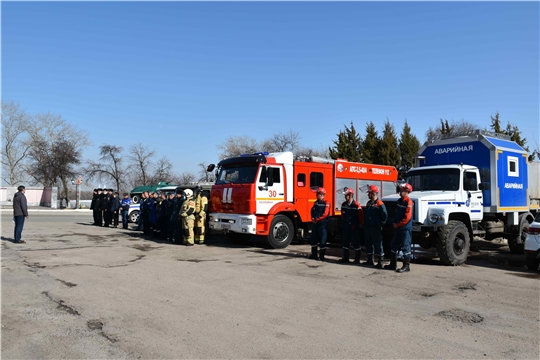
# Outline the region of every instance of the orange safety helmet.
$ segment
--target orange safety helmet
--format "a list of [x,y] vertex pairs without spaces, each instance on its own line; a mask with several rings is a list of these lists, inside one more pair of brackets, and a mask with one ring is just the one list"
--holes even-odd
[[403,190],[408,192],[409,193],[413,191],[413,189],[411,185],[407,183],[403,183],[405,184],[400,185],[400,191],[404,191]]
[[346,195],[350,195],[353,196],[354,194],[354,190],[350,188],[346,188],[343,193],[346,197]]
[[322,195],[326,195],[326,191],[323,187],[319,187],[317,190],[317,195],[322,194]]
[[377,193],[379,192],[379,188],[375,185],[370,185],[368,189],[368,193]]

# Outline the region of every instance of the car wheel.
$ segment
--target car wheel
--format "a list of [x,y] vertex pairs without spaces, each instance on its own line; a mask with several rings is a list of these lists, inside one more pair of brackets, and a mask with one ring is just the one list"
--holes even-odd
[[139,215],[138,211],[132,211],[129,215],[129,221],[132,223],[137,223],[138,221]]

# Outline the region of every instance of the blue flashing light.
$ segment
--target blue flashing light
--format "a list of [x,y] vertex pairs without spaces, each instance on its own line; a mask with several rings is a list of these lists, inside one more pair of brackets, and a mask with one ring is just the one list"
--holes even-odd
[[259,152],[251,154],[242,154],[239,156],[265,156],[269,155],[269,152],[265,152],[267,151],[263,152]]

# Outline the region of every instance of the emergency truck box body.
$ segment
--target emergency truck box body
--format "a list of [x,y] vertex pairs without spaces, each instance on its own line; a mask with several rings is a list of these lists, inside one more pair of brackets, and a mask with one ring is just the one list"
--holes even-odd
[[[513,141],[497,137],[496,133],[489,136],[480,131],[475,131],[471,135],[428,141],[419,151],[420,166],[431,166],[455,164],[462,164],[475,166],[479,169],[483,193],[483,207],[485,213],[498,213],[510,211],[528,211],[530,202],[528,193],[529,185],[529,170],[527,160],[527,152]],[[536,179],[538,179],[538,174],[536,170]]]

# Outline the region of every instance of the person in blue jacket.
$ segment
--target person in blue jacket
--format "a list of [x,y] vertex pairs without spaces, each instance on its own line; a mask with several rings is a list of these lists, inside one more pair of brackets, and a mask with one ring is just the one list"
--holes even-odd
[[[400,273],[406,272],[410,271],[410,263],[412,256],[411,250],[412,234],[412,223],[413,203],[408,195],[412,190],[412,186],[406,182],[399,187],[400,198],[397,202],[397,210],[394,218],[393,225],[395,232],[391,242],[391,263],[384,267],[391,270],[395,270]],[[403,254],[403,264],[402,268],[396,270],[397,266],[397,253],[401,250]]]
[[123,194],[123,198],[121,201],[121,205],[122,225],[123,229],[128,229],[128,222],[129,210],[131,202],[128,192]]
[[[312,221],[313,225],[310,239],[311,249],[311,254],[308,258],[323,261],[325,260],[327,232],[328,219],[330,212],[330,203],[325,199],[326,191],[323,187],[319,187],[316,192],[317,198],[311,210]],[[317,257],[317,244],[320,248],[320,253]]]
[[368,195],[369,199],[364,210],[364,230],[366,251],[368,259],[362,264],[374,266],[374,253],[378,261],[376,268],[381,269],[384,253],[382,242],[382,228],[387,221],[388,215],[386,208],[383,202],[378,198],[379,188],[372,184],[368,189]]
[[355,251],[355,257],[353,263],[358,264],[360,263],[361,250],[360,241],[360,228],[362,225],[364,218],[362,207],[358,202],[354,200],[354,190],[350,188],[346,188],[344,192],[345,201],[341,205],[341,214],[343,249],[343,257],[337,261],[343,263],[349,263],[349,253],[350,255],[349,247],[351,243]]

